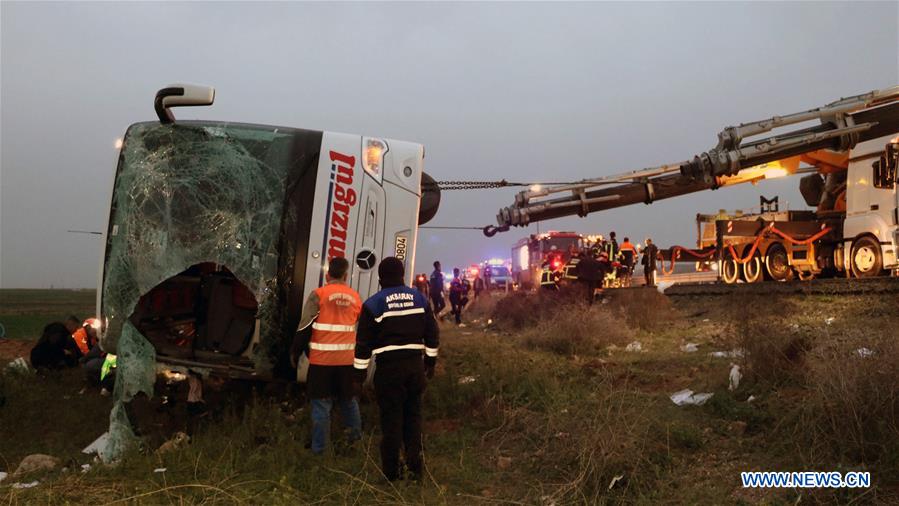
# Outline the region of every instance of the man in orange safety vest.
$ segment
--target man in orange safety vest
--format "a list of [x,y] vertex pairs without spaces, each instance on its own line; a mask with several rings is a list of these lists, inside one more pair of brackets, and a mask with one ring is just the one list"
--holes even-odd
[[303,330],[311,326],[311,335],[307,346],[295,344],[292,358],[295,365],[298,358],[298,349],[308,348],[309,368],[307,378],[307,396],[311,401],[312,434],[311,449],[314,454],[321,455],[329,442],[330,414],[335,398],[338,403],[343,423],[349,431],[349,444],[361,438],[361,419],[354,386],[354,352],[356,340],[356,326],[362,306],[359,294],[346,284],[349,267],[348,261],[342,257],[334,257],[329,262],[325,285],[314,290],[305,302],[296,338],[302,339]]

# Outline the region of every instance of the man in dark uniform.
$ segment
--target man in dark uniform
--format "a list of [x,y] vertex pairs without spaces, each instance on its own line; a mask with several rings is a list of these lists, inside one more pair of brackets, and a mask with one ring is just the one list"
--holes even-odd
[[644,270],[644,278],[647,286],[655,286],[656,266],[656,258],[658,254],[658,248],[653,244],[651,239],[647,238],[646,241],[646,245],[643,252],[642,263]]
[[396,257],[387,257],[380,262],[378,271],[381,290],[364,303],[358,324],[354,366],[357,371],[357,382],[363,380],[372,357],[377,357],[374,385],[379,407],[382,436],[380,448],[382,471],[388,480],[394,481],[401,477],[400,460],[401,445],[405,447],[405,463],[412,479],[420,479],[423,468],[421,427],[422,423],[421,406],[426,377],[433,377],[438,352],[439,329],[426,299],[416,290],[404,285],[404,265]]
[[577,279],[582,284],[586,294],[588,302],[592,304],[594,300],[595,288],[602,288],[602,280],[604,276],[603,268],[599,261],[594,258],[590,255],[585,255],[577,265]]
[[446,304],[444,299],[445,283],[445,279],[441,269],[441,265],[439,261],[435,261],[433,264],[435,270],[431,273],[429,282],[430,284],[429,289],[433,312],[435,316],[439,317],[442,310],[445,308]]
[[451,308],[451,312],[454,316],[455,322],[457,325],[461,324],[461,313],[464,306],[465,288],[460,277],[460,268],[453,268],[453,279],[450,284],[449,297]]

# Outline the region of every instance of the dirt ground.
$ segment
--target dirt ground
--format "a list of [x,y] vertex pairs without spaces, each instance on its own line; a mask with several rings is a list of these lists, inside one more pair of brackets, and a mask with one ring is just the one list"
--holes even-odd
[[[465,328],[442,322],[442,344],[437,375],[429,384],[425,400],[425,441],[429,475],[424,484],[394,486],[379,479],[377,409],[370,391],[361,400],[366,436],[354,453],[336,451],[318,460],[304,449],[309,429],[308,411],[298,389],[248,384],[224,384],[208,390],[209,413],[195,418],[185,413],[185,384],[159,381],[154,398],[133,406],[145,442],[117,466],[100,465],[80,450],[107,429],[111,400],[85,387],[77,371],[20,378],[1,375],[0,391],[7,401],[0,409],[0,471],[12,472],[26,455],[43,452],[58,457],[68,470],[33,476],[40,484],[31,489],[15,489],[0,483],[0,500],[7,503],[104,503],[119,499],[129,503],[238,504],[355,503],[376,504],[728,504],[865,503],[894,504],[898,490],[893,459],[876,448],[894,448],[875,438],[861,452],[849,444],[849,432],[839,437],[817,429],[833,422],[813,415],[821,386],[814,382],[818,347],[831,342],[874,349],[875,356],[865,360],[838,355],[840,363],[861,364],[861,371],[891,371],[894,356],[874,338],[897,325],[895,295],[849,297],[759,297],[737,300],[714,297],[659,298],[649,291],[610,297],[608,303],[558,310],[553,324],[509,328],[497,299],[484,299],[466,315]],[[864,490],[744,489],[739,482],[740,471],[871,470],[875,486]],[[804,357],[775,366],[799,371],[772,378],[753,372],[764,370],[744,356],[713,356],[715,352],[729,353],[772,335],[803,342]],[[886,426],[863,428],[872,438],[899,436],[883,406],[860,399],[851,406]],[[684,388],[714,394],[703,406],[676,406],[668,396]],[[190,434],[190,444],[163,455],[156,449],[178,430]],[[744,376],[737,390],[729,390],[729,374],[734,364],[743,366]],[[865,388],[880,389],[868,376]],[[71,472],[90,463],[88,473]]]

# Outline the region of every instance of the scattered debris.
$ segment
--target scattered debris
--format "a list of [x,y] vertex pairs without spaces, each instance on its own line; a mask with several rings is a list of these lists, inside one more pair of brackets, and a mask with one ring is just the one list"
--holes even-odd
[[707,323],[711,321],[710,320],[709,318],[706,318],[702,320],[703,323]]
[[685,389],[671,394],[670,398],[677,406],[690,405],[702,405],[712,397],[714,393],[695,393],[689,389]]
[[753,395],[750,395],[748,399],[745,401],[748,403],[752,403],[757,398]]
[[624,475],[622,473],[621,475],[617,475],[613,477],[608,486],[608,490],[612,489],[616,483],[623,479]]
[[81,451],[85,454],[94,454],[92,453],[100,454],[107,446],[109,438],[109,432],[105,432]]
[[2,482],[8,475],[8,473],[4,472],[0,472],[0,482]]
[[512,463],[512,457],[499,456],[497,459],[497,468],[503,470],[510,468]]
[[835,317],[829,317],[824,320],[825,324],[829,326],[830,325],[835,321]]
[[698,345],[694,343],[686,343],[680,346],[680,350],[683,352],[690,353],[699,351],[698,350]]
[[492,319],[488,319],[487,321],[487,325],[489,326],[493,324],[493,320]]
[[81,466],[82,474],[84,474],[90,471],[91,467],[91,465],[89,464],[82,464]]
[[459,323],[458,326],[460,328],[464,328],[468,326],[464,323]]
[[633,341],[627,345],[625,349],[629,352],[639,352],[643,351],[642,347],[642,343],[638,341]]
[[60,465],[60,459],[44,454],[33,454],[25,457],[21,462],[16,470],[13,474],[14,477],[28,474],[39,471],[51,471]]
[[742,378],[742,374],[740,370],[741,369],[739,365],[731,363],[731,367],[729,375],[729,382],[728,391],[735,391],[739,386],[739,384]]
[[18,357],[18,358],[8,363],[6,367],[8,371],[15,373],[24,374],[33,372],[28,363],[24,357]]
[[742,358],[745,354],[745,349],[737,348],[729,351],[720,351],[710,352],[709,355],[710,356],[718,358]]
[[189,443],[190,438],[185,432],[176,432],[170,439],[162,444],[157,450],[157,454],[162,454],[177,450]]
[[859,357],[862,358],[866,358],[870,357],[874,355],[874,351],[868,348],[864,347],[855,350],[855,354]]
[[674,285],[674,282],[670,281],[661,281],[657,283],[657,289],[659,293],[664,294],[666,289]]
[[153,473],[165,473],[167,470],[167,468],[163,467],[162,468],[158,468],[154,469]]
[[477,378],[474,376],[464,376],[460,378],[459,377],[458,384],[462,385],[463,384],[468,384],[476,382]]
[[36,487],[39,483],[37,480],[27,483],[14,483],[10,486],[14,489],[24,489]]

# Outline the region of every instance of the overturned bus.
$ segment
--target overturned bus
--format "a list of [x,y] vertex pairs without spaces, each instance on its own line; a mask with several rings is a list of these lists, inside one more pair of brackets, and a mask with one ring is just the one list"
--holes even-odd
[[423,170],[424,148],[416,143],[293,128],[210,121],[175,121],[170,107],[212,105],[214,89],[190,85],[174,85],[158,91],[154,105],[160,121],[131,124],[123,138],[114,182],[97,303],[103,324],[101,347],[118,355],[117,399],[127,400],[140,390],[150,394],[158,362],[168,367],[238,378],[270,379],[294,377],[287,354],[307,294],[322,284],[328,259],[342,255],[351,262],[350,283],[364,297],[378,290],[377,263],[385,256],[396,256],[405,263],[410,284],[418,225],[432,219],[439,204],[439,191]]

